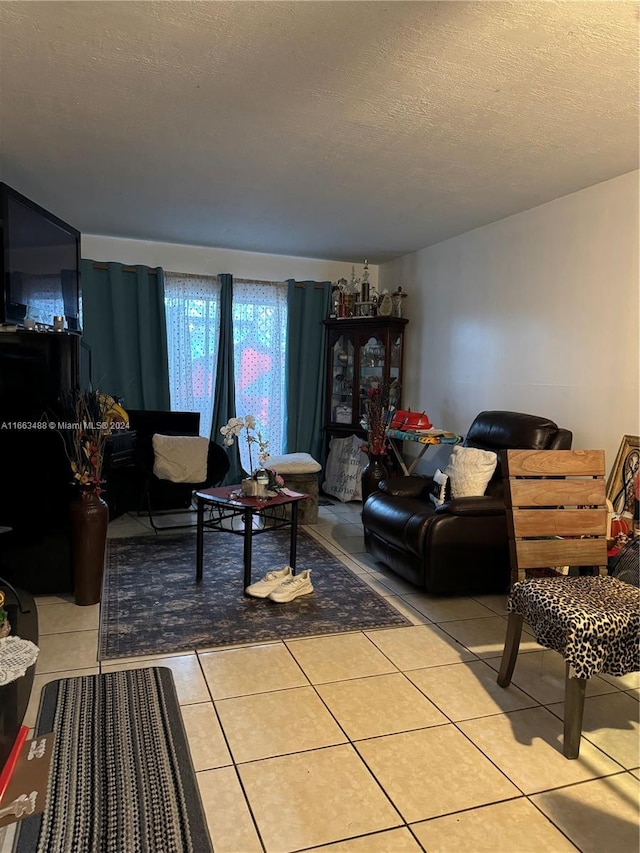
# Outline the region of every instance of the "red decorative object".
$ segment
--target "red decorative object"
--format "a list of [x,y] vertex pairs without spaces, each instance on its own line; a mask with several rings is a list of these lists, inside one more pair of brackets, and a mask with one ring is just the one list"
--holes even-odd
[[390,425],[390,429],[405,430],[431,429],[432,425],[427,414],[424,412],[421,413],[408,410],[397,410],[394,415]]

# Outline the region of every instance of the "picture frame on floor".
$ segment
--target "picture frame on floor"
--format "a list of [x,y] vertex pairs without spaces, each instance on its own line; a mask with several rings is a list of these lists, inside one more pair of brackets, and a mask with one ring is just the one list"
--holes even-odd
[[630,517],[634,515],[636,499],[634,487],[634,480],[640,469],[640,436],[624,435],[607,481],[607,498],[611,501],[614,513]]

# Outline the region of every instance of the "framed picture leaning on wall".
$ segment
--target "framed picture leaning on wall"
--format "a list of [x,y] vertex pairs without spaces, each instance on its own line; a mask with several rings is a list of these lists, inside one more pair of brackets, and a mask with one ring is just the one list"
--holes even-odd
[[634,480],[640,470],[640,440],[639,436],[625,435],[622,440],[615,461],[608,478],[607,485],[607,497],[612,503],[614,513],[630,517],[634,515],[636,499]]

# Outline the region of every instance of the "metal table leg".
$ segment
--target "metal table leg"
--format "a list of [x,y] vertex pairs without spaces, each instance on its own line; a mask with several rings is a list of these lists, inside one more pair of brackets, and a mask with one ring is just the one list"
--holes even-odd
[[294,574],[295,574],[296,563],[297,543],[298,508],[298,501],[294,501],[291,505],[291,524],[290,547],[289,565],[290,565]]
[[253,515],[253,507],[247,506],[244,510],[243,514],[244,524],[244,590],[251,584],[252,541],[253,529],[252,525]]
[[198,496],[197,501],[197,521],[196,544],[196,582],[201,582],[203,575],[203,544],[204,522],[204,500]]

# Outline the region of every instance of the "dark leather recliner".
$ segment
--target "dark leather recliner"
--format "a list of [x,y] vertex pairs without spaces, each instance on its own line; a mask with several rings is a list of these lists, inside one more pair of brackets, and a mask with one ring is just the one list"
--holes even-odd
[[501,592],[507,589],[510,576],[506,512],[504,502],[500,451],[506,449],[571,449],[571,432],[542,417],[506,411],[485,411],[477,415],[462,445],[494,451],[498,454],[498,466],[483,496],[452,499],[437,507],[428,499],[433,478],[417,475],[382,480],[377,490],[365,502],[362,515],[366,548],[373,557],[404,578],[431,593],[451,595],[469,595]]

